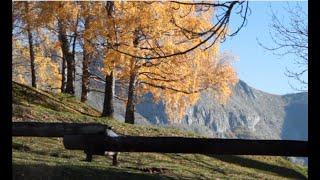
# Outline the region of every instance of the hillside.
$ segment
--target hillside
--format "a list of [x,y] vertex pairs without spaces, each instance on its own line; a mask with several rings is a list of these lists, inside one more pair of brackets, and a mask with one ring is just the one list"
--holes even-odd
[[[18,179],[134,179],[234,179],[307,179],[307,169],[301,166],[294,164],[282,157],[260,156],[221,156],[190,154],[170,154],[148,153],[121,153],[119,157],[119,167],[111,166],[111,157],[95,156],[93,162],[86,162],[82,160],[85,158],[83,151],[76,151],[64,150],[61,138],[29,138],[13,137],[13,178]],[[73,97],[62,94],[55,94],[37,90],[28,86],[22,85],[17,83],[13,83],[13,121],[33,121],[56,122],[98,122],[112,126],[115,132],[119,134],[147,136],[172,136],[201,137],[193,132],[182,131],[174,128],[163,128],[144,125],[135,125],[125,124],[113,119],[100,118],[98,111],[78,101]]]

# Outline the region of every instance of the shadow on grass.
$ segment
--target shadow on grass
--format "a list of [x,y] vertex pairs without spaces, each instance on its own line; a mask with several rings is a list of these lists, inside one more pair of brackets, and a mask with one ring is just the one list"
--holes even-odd
[[[163,154],[165,155],[171,159],[171,161],[165,161],[165,162],[173,164],[176,162],[175,164],[182,164],[180,165],[187,167],[182,169],[190,174],[182,173],[184,174],[179,174],[179,179],[212,179],[211,175],[216,176],[220,176],[222,173],[224,177],[228,175],[221,169],[220,168],[200,160],[195,157],[194,158],[190,158],[185,155],[177,154]],[[187,168],[190,167],[190,169]],[[174,173],[174,172],[175,171],[171,172]]]
[[63,165],[51,166],[43,164],[31,165],[24,165],[13,163],[12,173],[12,178],[16,180],[25,179],[31,179],[36,180],[40,179],[53,180],[57,179],[72,180],[80,180],[84,179],[97,180],[108,179],[113,180],[135,179],[139,180],[148,179],[172,179],[169,177],[163,176],[143,173],[131,172],[127,172],[124,170],[114,168],[100,169],[93,167],[87,167],[75,165]]
[[[62,112],[77,112],[83,115],[89,116],[92,117],[98,117],[101,115],[93,115],[89,113],[86,112],[91,110],[87,108],[86,109],[82,109],[83,107],[79,105],[81,104],[76,104],[77,108],[73,106],[68,102],[60,100],[60,99],[55,97],[55,94],[52,94],[44,91],[42,92],[31,87],[23,84],[18,83],[13,81],[13,92],[12,90],[13,96],[13,104],[16,104],[21,105],[21,101],[24,100],[28,102],[29,104],[38,105],[55,111]],[[69,96],[69,98],[66,94],[62,99],[71,99],[72,97],[73,96]],[[77,102],[72,102],[75,103]]]
[[260,170],[267,171],[278,174],[280,176],[288,178],[303,179],[308,179],[304,175],[297,171],[296,170],[280,166],[268,164],[266,163],[239,156],[235,156],[217,155],[207,155],[209,156],[225,162],[235,164],[244,167],[252,168]]

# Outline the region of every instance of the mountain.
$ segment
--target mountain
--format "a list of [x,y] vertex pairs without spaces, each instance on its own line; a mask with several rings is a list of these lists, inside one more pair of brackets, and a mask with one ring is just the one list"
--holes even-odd
[[[141,103],[136,106],[136,120],[137,124],[152,124],[158,126],[172,126],[186,130],[191,130],[200,134],[211,137],[228,138],[257,139],[272,139],[295,140],[308,140],[308,96],[307,92],[283,95],[274,95],[252,88],[243,81],[240,80],[233,89],[233,93],[228,102],[224,105],[220,104],[211,96],[209,92],[203,92],[197,103],[193,106],[188,108],[185,115],[180,123],[170,123],[167,118],[165,111],[165,104],[161,102],[157,104],[152,101],[152,94],[145,94]],[[102,94],[90,93],[89,98],[89,103],[93,106],[101,110],[103,99]],[[117,100],[115,102],[116,118],[124,122],[125,104]],[[306,165],[308,159],[292,158],[292,160]]]
[[[188,109],[185,116],[179,124],[175,124],[175,126],[187,126],[197,132],[205,135],[223,138],[234,138],[277,139],[300,140],[307,140],[307,121],[308,115],[307,113],[308,105],[307,93],[288,94],[283,96],[270,94],[253,88],[249,86],[244,82],[240,80],[237,85],[233,88],[233,93],[226,105],[219,104],[208,92],[203,92],[198,102],[193,106]],[[163,103],[155,104],[150,101],[153,95],[146,95],[148,102],[137,105],[137,112],[147,119],[153,124],[169,124],[165,114]]]
[[[253,88],[249,86],[244,82],[240,80],[235,87],[228,103],[224,105],[220,104],[207,92],[203,92],[198,102],[193,106],[188,109],[185,116],[179,124],[172,124],[170,125],[185,129],[190,129],[198,133],[208,136],[223,138],[259,139],[272,139],[295,140],[308,140],[308,95],[306,92],[302,93],[289,94],[285,95],[274,95]],[[164,107],[163,103],[156,104],[152,103],[152,95],[145,95],[149,100],[145,103],[137,104],[137,112],[153,124],[162,125],[170,124],[165,115]],[[290,159],[295,162],[300,164],[307,165],[307,158],[291,158]]]
[[[307,140],[308,112],[308,97],[307,93],[301,93],[282,95],[273,95],[253,88],[249,86],[244,82],[240,80],[237,85],[233,88],[233,93],[228,102],[224,105],[218,103],[214,98],[210,96],[208,92],[203,92],[197,103],[193,106],[188,108],[185,116],[179,124],[173,124],[168,121],[165,111],[165,104],[162,102],[155,104],[152,100],[152,95],[148,94],[144,95],[144,100],[136,106],[137,123],[142,124],[167,125],[190,129],[204,135],[223,138],[276,139],[299,140]],[[89,103],[101,111],[103,99],[101,94],[93,93],[89,93]],[[117,99],[115,102],[116,117],[123,122],[125,110],[124,104]]]

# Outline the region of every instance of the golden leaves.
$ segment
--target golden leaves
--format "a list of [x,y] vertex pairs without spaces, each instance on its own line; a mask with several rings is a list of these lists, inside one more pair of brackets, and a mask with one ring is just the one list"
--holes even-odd
[[44,57],[36,57],[35,62],[37,69],[36,73],[38,88],[51,91],[54,89],[59,89],[61,85],[61,76],[59,72],[59,67],[57,63],[53,62],[54,61],[50,58]]
[[143,74],[138,77],[139,82],[148,82],[148,84],[144,84],[143,89],[138,91],[140,93],[150,92],[153,94],[155,102],[163,101],[168,118],[172,122],[178,122],[184,116],[186,109],[197,102],[203,90],[209,91],[211,95],[217,99],[221,103],[226,103],[231,94],[231,89],[238,80],[235,72],[231,65],[232,60],[230,56],[224,56],[226,54],[218,55],[216,46],[206,51],[202,51],[201,49],[195,50],[190,54],[182,56],[176,57],[173,59],[156,67],[144,67],[139,69],[139,72]]
[[[106,12],[103,2],[97,2],[93,3],[85,2],[38,2],[39,16],[43,18],[41,22],[54,30],[58,22],[62,22],[68,36],[73,36],[77,31],[81,44],[81,50],[90,55],[98,52],[105,55],[103,72],[108,74],[112,71],[116,72],[118,81],[128,82],[129,77],[134,73],[136,77],[136,91],[138,97],[148,92],[152,93],[156,102],[163,101],[169,118],[173,122],[179,121],[188,107],[197,102],[202,91],[207,90],[221,102],[226,102],[231,93],[231,88],[237,81],[237,76],[231,65],[231,57],[219,54],[219,47],[218,43],[204,51],[205,44],[186,54],[174,56],[162,59],[140,59],[127,56],[116,51],[111,48],[143,57],[147,57],[181,52],[194,46],[204,40],[196,35],[208,31],[213,24],[213,8],[201,6],[187,6],[165,1],[149,3],[140,2],[114,1],[114,10],[111,16]],[[37,49],[37,55],[42,55],[42,59],[37,57],[36,62],[40,84],[46,82],[52,86],[58,86],[59,76],[58,67],[55,63],[41,53],[45,47]],[[43,36],[48,47],[54,49],[60,46],[57,42],[57,37]],[[97,48],[95,44],[101,43],[111,44],[112,48],[108,46]]]
[[[201,91],[211,89],[213,96],[217,97],[221,103],[225,102],[231,94],[231,88],[237,80],[235,72],[229,62],[220,58],[218,52],[218,44],[216,44],[205,51],[201,48],[196,49],[187,54],[175,56],[164,59],[142,60],[119,54],[114,51],[108,52],[105,62],[105,70],[110,71],[110,64],[114,64],[117,68],[119,80],[124,80],[127,84],[130,73],[136,73],[137,84],[135,93],[137,97],[149,92],[153,94],[155,102],[163,101],[169,120],[173,122],[178,122],[184,115],[187,108],[198,101]],[[201,38],[195,38],[191,35],[182,31],[178,26],[200,33],[206,31],[212,26],[211,19],[214,10],[199,12],[196,7],[184,6],[176,7],[177,5],[173,3],[163,2],[156,2],[149,4],[141,2],[124,2],[122,3],[115,3],[116,8],[121,16],[115,16],[117,26],[120,30],[118,41],[120,45],[119,50],[140,56],[153,56],[159,53],[172,54],[191,47],[200,42]],[[133,41],[136,35],[134,33],[138,30],[140,36],[137,48],[133,47]]]

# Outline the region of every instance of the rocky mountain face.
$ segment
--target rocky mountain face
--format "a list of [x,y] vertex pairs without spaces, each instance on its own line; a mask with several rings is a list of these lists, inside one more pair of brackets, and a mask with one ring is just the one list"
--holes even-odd
[[[239,81],[233,90],[233,94],[227,104],[223,105],[218,103],[208,92],[203,92],[198,102],[193,106],[188,108],[186,114],[179,124],[173,124],[168,121],[165,111],[165,104],[162,102],[155,104],[152,100],[152,95],[148,94],[144,95],[143,101],[136,106],[137,124],[169,125],[191,130],[207,136],[223,138],[274,139],[301,140],[307,140],[308,112],[308,98],[307,93],[300,93],[284,95],[283,96],[270,94],[255,89],[249,86],[244,81]],[[98,109],[102,109],[103,98],[102,94],[94,93],[89,93],[89,103]],[[115,115],[121,122],[124,119],[125,107],[123,102],[115,99]]]
[[[187,127],[204,135],[223,138],[272,139],[303,140],[307,140],[307,136],[308,100],[307,93],[290,94],[281,96],[269,94],[252,88],[241,80],[233,89],[233,94],[227,104],[223,105],[219,104],[208,92],[203,92],[198,102],[193,106],[188,109],[185,116],[179,124],[171,124],[175,126]],[[164,109],[165,105],[162,103],[156,104],[152,103],[152,95],[146,95],[147,102],[137,105],[137,112],[147,119],[150,123],[159,125],[164,124],[170,124],[167,119]]]

